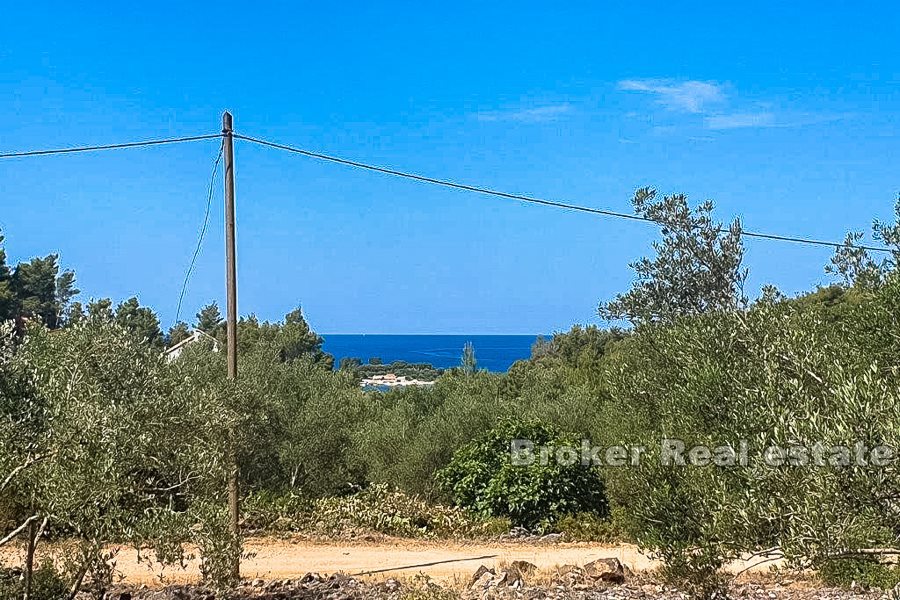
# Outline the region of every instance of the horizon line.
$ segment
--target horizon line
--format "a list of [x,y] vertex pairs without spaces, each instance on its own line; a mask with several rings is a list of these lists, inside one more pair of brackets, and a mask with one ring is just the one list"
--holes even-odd
[[333,332],[327,333],[317,332],[318,336],[335,335],[379,336],[447,336],[532,336],[536,337],[541,336],[552,336],[552,333],[539,333],[535,334],[531,333],[445,333],[441,332],[437,333],[389,333],[381,332],[371,333],[349,332],[345,333],[337,332]]

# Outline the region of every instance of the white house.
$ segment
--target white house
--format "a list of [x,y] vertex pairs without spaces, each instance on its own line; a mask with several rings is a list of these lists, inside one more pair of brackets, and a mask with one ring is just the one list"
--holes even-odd
[[214,337],[200,330],[195,328],[190,336],[178,343],[166,349],[164,355],[169,362],[175,361],[186,347],[202,339],[207,339],[212,340],[214,353],[219,351],[219,343]]

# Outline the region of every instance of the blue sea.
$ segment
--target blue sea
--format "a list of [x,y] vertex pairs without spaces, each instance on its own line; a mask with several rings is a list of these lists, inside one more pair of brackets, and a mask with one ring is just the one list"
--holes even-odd
[[324,341],[323,350],[335,356],[335,365],[339,364],[341,357],[358,357],[364,364],[374,357],[380,358],[384,364],[399,360],[413,363],[429,363],[438,368],[448,368],[460,365],[463,348],[466,342],[471,342],[474,347],[478,368],[496,372],[504,372],[517,360],[528,358],[537,336],[527,335],[415,335],[323,334]]

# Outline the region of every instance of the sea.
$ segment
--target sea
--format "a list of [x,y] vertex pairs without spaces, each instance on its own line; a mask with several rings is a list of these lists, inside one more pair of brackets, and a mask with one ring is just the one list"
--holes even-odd
[[345,357],[356,357],[366,364],[373,357],[380,358],[384,364],[399,360],[414,363],[428,363],[435,367],[444,369],[460,365],[464,346],[468,341],[473,344],[478,368],[494,372],[506,372],[514,362],[529,357],[537,335],[403,335],[381,334],[321,334],[324,339],[323,350],[335,356],[335,366]]

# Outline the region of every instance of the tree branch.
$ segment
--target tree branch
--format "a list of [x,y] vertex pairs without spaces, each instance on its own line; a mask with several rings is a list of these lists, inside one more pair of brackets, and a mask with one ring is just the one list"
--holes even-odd
[[23,531],[34,521],[40,517],[36,514],[27,518],[21,525],[11,532],[5,537],[0,540],[0,547],[4,546],[11,541],[16,537]]

